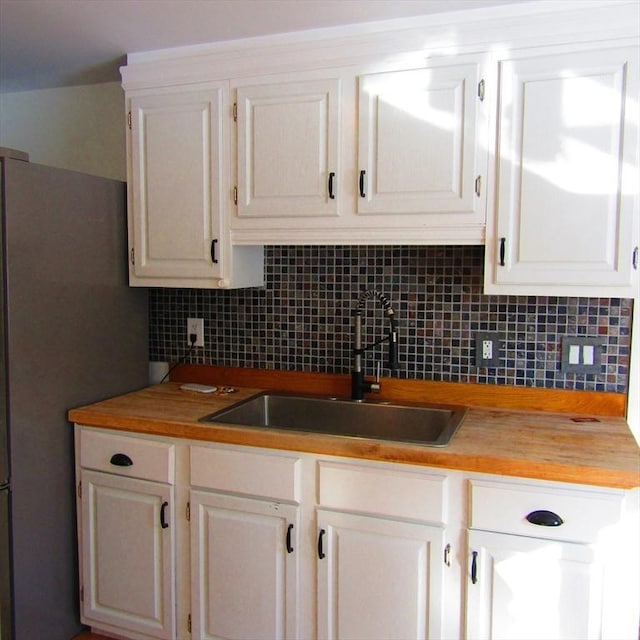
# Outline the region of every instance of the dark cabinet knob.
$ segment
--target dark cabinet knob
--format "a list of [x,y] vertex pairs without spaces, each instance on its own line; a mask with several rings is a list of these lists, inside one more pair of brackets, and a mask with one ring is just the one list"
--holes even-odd
[[534,525],[552,527],[561,526],[564,522],[560,516],[553,512],[545,510],[537,510],[530,513],[526,516],[527,521]]
[[323,559],[327,556],[324,552],[323,545],[323,538],[326,532],[325,529],[321,529],[319,533],[318,540],[317,550],[319,559]]
[[161,506],[160,516],[160,520],[161,528],[164,529],[168,528],[169,525],[166,520],[166,510],[169,504],[167,501],[164,501]]
[[293,524],[289,524],[287,529],[286,540],[286,547],[287,553],[291,554],[294,550],[292,544],[292,533],[294,525]]
[[133,462],[131,458],[127,455],[122,453],[116,453],[111,457],[110,462],[113,465],[123,467],[132,466]]
[[477,573],[477,562],[478,552],[473,550],[472,554],[471,577],[472,584],[477,584],[478,580]]
[[331,199],[335,199],[334,188],[335,172],[330,172],[329,174],[328,187],[329,198]]

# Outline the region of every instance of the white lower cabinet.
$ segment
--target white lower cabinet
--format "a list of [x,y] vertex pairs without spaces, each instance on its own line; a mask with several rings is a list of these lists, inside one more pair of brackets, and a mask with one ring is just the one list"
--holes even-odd
[[300,510],[299,503],[301,459],[295,455],[225,447],[190,446],[190,485],[191,611],[191,630],[193,640],[296,639],[300,637],[299,626],[301,616],[298,609],[300,558]]
[[[631,615],[629,627],[618,626],[620,615],[617,608],[627,596],[623,583],[631,590],[637,589],[633,568],[633,551],[615,548],[624,540],[617,528],[624,515],[623,492],[581,488],[545,483],[496,482],[472,479],[470,483],[471,507],[468,537],[466,608],[466,639],[471,640],[593,640],[630,637],[639,620]],[[615,594],[619,604],[608,604],[604,598],[605,590]]]
[[441,638],[442,598],[442,584],[444,533],[442,528],[415,523],[401,522],[380,518],[319,510],[318,515],[318,638],[334,640],[359,640],[365,638],[382,638],[402,640],[420,640]]
[[618,640],[637,636],[640,595],[638,533],[640,492],[458,472],[414,465],[377,462],[148,436],[123,435],[114,431],[77,427],[78,521],[83,622],[97,630],[136,640],[234,640],[255,639],[380,640]]
[[466,638],[470,640],[592,640],[601,638],[601,610],[603,567],[596,561],[594,549],[590,545],[585,545],[482,531],[469,531],[469,587],[467,593]]
[[254,639],[297,638],[297,619],[296,612],[298,561],[298,510],[295,506],[192,490],[190,503],[191,523],[192,639]]
[[110,466],[109,473],[82,468],[79,475],[81,489],[79,514],[82,616],[83,623],[114,633],[133,632],[148,637],[169,640],[175,638],[175,568],[174,487],[165,482],[124,476],[136,474],[146,477],[156,477],[172,452],[166,446],[146,441],[140,446],[134,438],[110,437],[89,433],[80,457],[81,463],[98,468]]

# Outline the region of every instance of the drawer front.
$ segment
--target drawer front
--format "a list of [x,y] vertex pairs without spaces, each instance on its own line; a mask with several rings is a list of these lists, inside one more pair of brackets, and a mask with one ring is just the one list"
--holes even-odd
[[190,449],[191,471],[191,485],[211,489],[297,503],[300,503],[300,477],[301,459],[296,457],[272,454],[266,454],[211,448],[192,445]]
[[[549,487],[545,485],[521,485],[471,480],[471,528],[534,537],[586,543],[596,542],[603,529],[620,521],[623,495],[596,491],[587,491]],[[561,517],[562,525],[536,524],[527,519],[547,520],[549,516],[546,511]],[[544,512],[536,517],[535,512]]]
[[323,507],[413,520],[445,525],[447,518],[446,508],[447,478],[443,475],[430,474],[328,462],[319,462],[319,504]]
[[84,468],[99,470],[124,476],[156,481],[169,484],[174,484],[174,472],[175,448],[173,444],[169,443],[94,431],[84,428],[80,433],[80,466]]

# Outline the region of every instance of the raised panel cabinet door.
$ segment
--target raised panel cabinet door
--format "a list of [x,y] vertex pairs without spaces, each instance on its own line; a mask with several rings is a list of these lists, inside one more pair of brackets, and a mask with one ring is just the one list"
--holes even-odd
[[103,623],[125,630],[143,633],[155,638],[170,639],[175,638],[174,535],[173,500],[173,487],[159,483],[82,470],[82,513],[83,595],[82,612],[85,623],[99,626]]
[[338,212],[339,177],[338,154],[340,126],[340,78],[323,79],[237,88],[237,168],[238,174],[237,213],[239,217],[335,216]]
[[[570,52],[500,61],[497,178],[497,217],[494,231],[489,234],[487,252],[487,273],[496,286],[486,291],[546,294],[554,291],[568,295],[633,295],[634,261],[637,268],[638,222],[638,50],[635,46],[591,51]],[[557,285],[553,290],[544,285]]]
[[362,214],[451,214],[462,214],[457,218],[461,223],[484,222],[486,200],[482,183],[486,172],[487,155],[486,142],[486,108],[483,104],[480,65],[475,63],[362,75],[359,79],[358,186],[357,211]]
[[470,640],[593,640],[601,638],[602,589],[603,567],[596,562],[593,548],[587,545],[470,530],[467,578],[466,637]]
[[131,97],[131,194],[133,205],[134,262],[133,269],[136,277],[177,278],[220,278],[224,276],[225,244],[222,237],[222,217],[226,204],[222,196],[222,188],[227,149],[224,139],[222,114],[227,100],[227,88],[221,87],[211,89]]
[[298,534],[298,509],[291,505],[196,491],[191,491],[192,635],[193,640],[243,640],[249,637],[253,640],[296,639],[299,635],[297,614],[299,549]]
[[436,640],[441,637],[443,610],[443,574],[444,532],[438,527],[321,510],[318,513],[318,637],[329,640],[361,640],[365,638],[383,638],[401,640]]

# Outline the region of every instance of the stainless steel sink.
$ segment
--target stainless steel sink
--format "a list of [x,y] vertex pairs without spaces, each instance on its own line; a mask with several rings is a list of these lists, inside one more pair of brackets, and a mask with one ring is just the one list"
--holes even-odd
[[421,405],[404,405],[374,401],[356,402],[346,399],[267,392],[259,394],[234,405],[200,418],[201,422],[250,427],[262,427],[354,437],[406,442],[438,447],[447,446],[464,418],[467,407],[435,404]]

